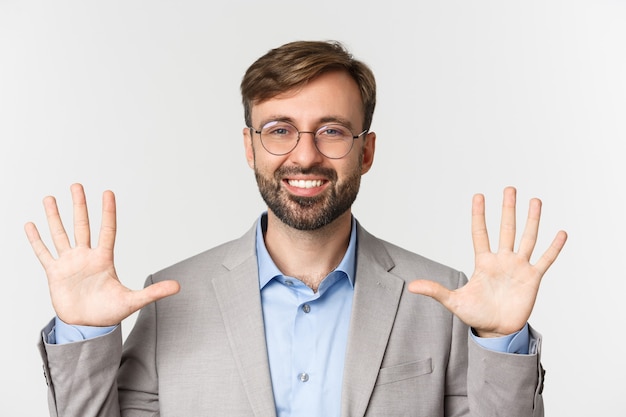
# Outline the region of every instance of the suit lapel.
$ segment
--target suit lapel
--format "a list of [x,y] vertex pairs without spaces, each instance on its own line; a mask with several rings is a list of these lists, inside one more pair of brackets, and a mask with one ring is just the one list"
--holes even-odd
[[228,337],[239,371],[245,389],[255,416],[276,416],[265,339],[264,327],[259,288],[257,259],[255,255],[255,227],[233,244],[232,250],[225,258],[223,264],[227,270],[225,274],[221,274],[213,279],[213,284],[223,318]]
[[362,416],[365,412],[376,381],[393,325],[405,282],[389,273],[394,264],[382,243],[358,226],[358,243],[356,280],[350,329],[344,367],[341,415],[345,417]]

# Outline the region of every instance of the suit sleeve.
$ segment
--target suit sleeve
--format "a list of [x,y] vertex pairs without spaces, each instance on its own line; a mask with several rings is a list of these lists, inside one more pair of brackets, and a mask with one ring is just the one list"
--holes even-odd
[[537,341],[537,349],[535,354],[522,355],[494,352],[483,348],[470,338],[468,355],[469,359],[468,370],[468,394],[470,407],[473,416],[487,417],[505,415],[509,417],[543,417],[544,413],[543,401],[542,397],[544,372],[540,362],[541,340],[541,335],[530,327],[531,337]]
[[38,345],[44,364],[44,372],[48,388],[48,400],[50,415],[54,417],[120,417],[116,379],[122,351],[122,339],[120,326],[107,335],[88,340],[60,345],[47,343],[46,336],[50,331],[53,325],[53,320],[43,331]]

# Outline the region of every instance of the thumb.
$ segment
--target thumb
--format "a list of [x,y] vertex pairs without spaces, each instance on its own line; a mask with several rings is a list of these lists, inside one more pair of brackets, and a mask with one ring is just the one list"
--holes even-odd
[[138,310],[146,305],[150,303],[175,294],[179,292],[180,288],[180,284],[176,281],[172,280],[167,280],[152,284],[136,292],[136,296],[134,302],[134,309]]
[[434,299],[445,306],[448,307],[450,296],[452,292],[448,289],[440,284],[436,282],[428,280],[419,279],[411,282],[408,286],[408,290],[413,293],[418,294],[424,295],[430,297]]

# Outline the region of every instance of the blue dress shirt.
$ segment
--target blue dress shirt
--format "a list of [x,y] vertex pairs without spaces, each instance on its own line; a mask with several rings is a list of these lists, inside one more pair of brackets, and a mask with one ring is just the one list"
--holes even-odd
[[256,245],[262,306],[272,385],[278,417],[296,416],[339,416],[340,410],[344,362],[354,289],[354,280],[356,252],[356,228],[354,218],[348,248],[340,264],[324,278],[316,292],[296,278],[283,275],[271,258],[264,243],[262,225],[265,221],[261,218],[257,227]]

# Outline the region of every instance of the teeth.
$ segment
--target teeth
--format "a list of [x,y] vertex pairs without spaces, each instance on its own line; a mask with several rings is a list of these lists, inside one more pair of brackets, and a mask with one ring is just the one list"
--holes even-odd
[[289,185],[300,188],[309,188],[318,187],[322,185],[322,180],[290,180],[288,181]]

